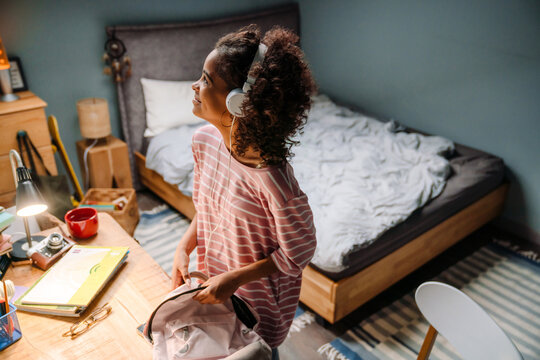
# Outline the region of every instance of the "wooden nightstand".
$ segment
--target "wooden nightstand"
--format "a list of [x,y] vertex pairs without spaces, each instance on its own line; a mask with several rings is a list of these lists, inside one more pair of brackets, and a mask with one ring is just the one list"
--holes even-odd
[[[46,117],[44,108],[48,105],[44,101],[29,91],[16,93],[21,99],[11,102],[0,102],[0,205],[5,207],[14,206],[15,188],[9,157],[10,148],[18,151],[17,139],[16,135],[19,130],[25,130],[43,158],[46,165],[51,174],[57,174],[57,169],[52,148]],[[45,170],[37,163],[38,173],[43,174]]]
[[83,179],[87,178],[87,172],[85,164],[84,153],[88,150],[86,162],[88,171],[89,183],[89,188],[133,188],[130,168],[128,150],[127,144],[121,140],[111,135],[104,138],[99,139],[92,148],[94,140],[88,139],[77,141],[76,145],[79,162]]

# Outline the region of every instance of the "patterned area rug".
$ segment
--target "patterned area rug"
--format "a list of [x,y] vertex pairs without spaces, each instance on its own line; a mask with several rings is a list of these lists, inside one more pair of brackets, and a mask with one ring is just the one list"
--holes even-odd
[[[506,247],[494,243],[485,246],[471,255],[447,269],[434,279],[454,286],[462,290],[486,310],[509,336],[526,359],[540,359],[540,265],[535,256],[513,252]],[[332,360],[385,359],[416,359],[418,353],[429,326],[417,308],[414,299],[414,291],[375,313],[334,340],[319,349],[319,353]],[[456,351],[440,334],[436,340],[430,359],[461,359]]]

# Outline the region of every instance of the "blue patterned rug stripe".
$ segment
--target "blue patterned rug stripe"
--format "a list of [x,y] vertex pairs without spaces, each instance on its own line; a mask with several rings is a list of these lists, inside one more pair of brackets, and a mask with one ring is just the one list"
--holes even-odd
[[[432,280],[444,282],[461,289],[486,310],[514,342],[526,360],[540,359],[540,282],[540,263],[523,256],[495,243],[487,245],[444,271]],[[329,359],[415,359],[420,348],[429,325],[417,309],[413,291],[364,320],[330,343],[322,346],[319,351]],[[449,342],[439,334],[429,359],[460,359],[459,355]],[[537,255],[529,254],[533,259],[537,259]]]
[[335,348],[341,353],[347,357],[347,359],[354,360],[376,360],[376,358],[362,347],[355,347],[355,342],[351,341],[346,345],[342,340],[347,340],[347,335],[342,339],[338,339],[334,340],[331,344]]

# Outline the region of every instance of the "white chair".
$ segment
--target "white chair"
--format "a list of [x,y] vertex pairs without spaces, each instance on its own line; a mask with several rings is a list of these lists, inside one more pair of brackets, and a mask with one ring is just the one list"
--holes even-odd
[[485,311],[482,307],[461,291],[449,285],[438,282],[430,281],[420,285],[416,291],[415,298],[418,307],[430,325],[417,359],[427,359],[430,353],[438,333],[445,337],[464,359],[515,360],[522,360],[523,358],[511,340],[505,333]]

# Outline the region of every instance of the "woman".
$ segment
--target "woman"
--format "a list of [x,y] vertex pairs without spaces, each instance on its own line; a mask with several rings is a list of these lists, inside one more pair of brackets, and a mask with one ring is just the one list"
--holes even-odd
[[[299,187],[287,159],[291,156],[290,147],[296,143],[292,138],[305,122],[315,85],[301,51],[295,44],[298,40],[297,36],[283,28],[272,28],[261,41],[258,27],[250,25],[220,39],[205,61],[201,78],[191,86],[195,92],[193,113],[211,124],[200,128],[193,137],[192,146],[195,161],[193,198],[197,213],[176,250],[172,276],[173,288],[190,281],[188,272],[189,254],[197,247],[197,268],[210,276],[205,289],[193,297],[202,303],[222,303],[234,293],[242,297],[256,310],[260,317],[258,332],[273,349],[277,348],[285,339],[294,316],[299,297],[302,270],[309,262],[315,250],[316,240],[311,210],[306,196]],[[241,107],[242,116],[236,117],[226,107],[227,96],[232,89],[242,88],[251,68],[250,76],[255,80]],[[267,46],[263,61],[251,66],[261,43]]]

